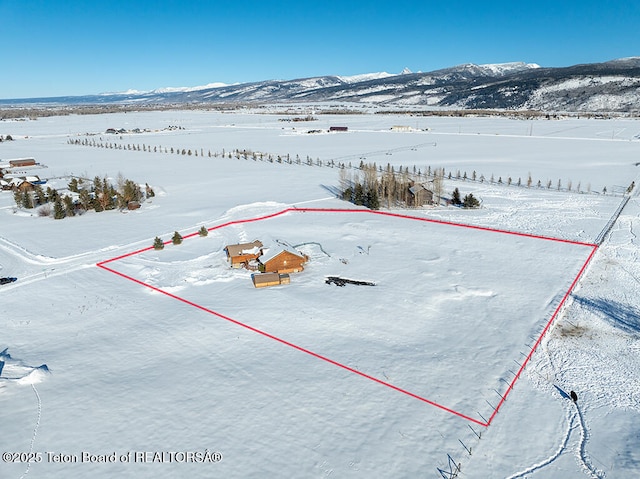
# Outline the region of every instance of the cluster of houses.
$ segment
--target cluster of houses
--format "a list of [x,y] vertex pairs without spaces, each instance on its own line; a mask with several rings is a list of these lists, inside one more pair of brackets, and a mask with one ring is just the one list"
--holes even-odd
[[307,256],[289,247],[271,248],[266,249],[261,241],[257,240],[250,243],[228,245],[223,249],[232,268],[244,268],[257,272],[251,275],[254,286],[258,288],[290,283],[290,273],[295,273],[303,271],[305,263],[309,260]]
[[39,165],[34,158],[19,158],[0,163],[0,189],[4,190],[23,191],[29,191],[34,189],[36,185],[46,184],[46,180],[42,180],[37,176],[24,174],[24,172],[17,173],[13,170],[21,168],[35,167]]

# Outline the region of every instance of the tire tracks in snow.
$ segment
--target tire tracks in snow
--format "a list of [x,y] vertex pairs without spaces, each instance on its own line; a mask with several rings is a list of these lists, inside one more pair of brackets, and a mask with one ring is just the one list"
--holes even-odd
[[[17,282],[2,286],[2,291],[7,291],[11,289],[25,286],[32,283],[53,277],[68,274],[83,269],[95,267],[97,263],[111,256],[116,256],[120,253],[129,252],[142,246],[152,246],[154,238],[148,238],[121,245],[112,245],[67,256],[53,257],[37,254],[5,238],[0,236],[0,253],[6,253],[7,260],[0,264],[0,269],[4,274],[17,277]],[[228,215],[224,215],[213,220],[207,222],[217,224],[228,220]],[[198,231],[193,225],[180,231]],[[165,235],[170,235],[169,231]]]
[[579,447],[579,455],[583,468],[590,474],[592,478],[599,479],[604,479],[605,475],[604,473],[596,469],[592,464],[586,453],[586,445],[589,435],[589,434],[584,421],[584,417],[577,401],[575,404],[581,432]]
[[568,426],[562,442],[556,451],[546,459],[538,463],[531,466],[524,470],[507,477],[506,479],[515,479],[524,477],[541,469],[555,461],[566,449],[571,435],[571,432],[574,427],[573,423],[575,422],[576,413],[568,414]]
[[[558,448],[551,456],[523,470],[509,476],[505,479],[516,479],[525,477],[538,471],[551,464],[559,458],[568,448],[569,441],[573,430],[577,427],[580,429],[580,437],[577,450],[577,457],[583,469],[594,479],[605,479],[605,474],[594,467],[586,451],[586,446],[589,436],[585,423],[583,414],[577,402],[571,404],[575,405],[575,412],[570,407],[567,411],[567,417],[568,425],[561,443]],[[573,426],[577,419],[577,426]]]

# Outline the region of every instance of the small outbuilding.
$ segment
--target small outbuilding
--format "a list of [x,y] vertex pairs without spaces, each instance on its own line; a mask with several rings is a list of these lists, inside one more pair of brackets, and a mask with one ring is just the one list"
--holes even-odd
[[227,256],[227,260],[231,263],[231,268],[241,268],[246,266],[249,262],[258,258],[263,255],[263,245],[259,240],[255,240],[254,242],[248,243],[229,245],[224,248]]
[[36,165],[36,162],[34,158],[22,158],[18,159],[15,159],[9,160],[10,167],[13,168],[19,167],[34,166]]
[[303,265],[310,259],[307,256],[292,249],[275,249],[273,250],[269,250],[262,256],[258,260],[260,264],[259,269],[264,273],[272,272],[279,273],[292,273],[304,271]]
[[431,204],[433,201],[433,192],[426,188],[424,185],[416,183],[409,188],[410,200],[410,206],[421,206],[427,204]]
[[272,286],[276,286],[282,284],[290,284],[290,278],[288,274],[281,274],[272,272],[270,273],[255,273],[251,275],[253,283],[256,288],[260,288]]

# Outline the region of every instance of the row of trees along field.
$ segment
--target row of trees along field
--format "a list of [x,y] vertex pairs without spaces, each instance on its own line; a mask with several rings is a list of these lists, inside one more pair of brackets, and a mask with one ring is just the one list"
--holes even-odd
[[[337,168],[353,170],[362,170],[365,165],[361,160],[360,166],[354,166],[350,163],[337,162],[333,159],[323,161],[319,158],[313,160],[308,154],[304,160],[299,155],[263,153],[245,149],[235,149],[231,151],[222,150],[221,152],[208,150],[205,152],[204,148],[196,148],[192,149],[134,144],[128,144],[113,142],[105,142],[101,139],[91,138],[76,139],[68,139],[69,144],[101,148],[192,156],[200,157],[238,159],[275,163]],[[433,170],[430,165],[423,172],[414,165],[411,173],[422,182],[427,181],[436,176],[436,170],[441,171],[442,177],[451,180],[468,181],[498,185],[545,189],[576,193],[592,193],[591,184],[584,185],[579,181],[575,184],[570,178],[564,183],[561,178],[555,182],[550,179],[543,181],[539,178],[536,182],[530,172],[525,179],[508,176],[504,178],[500,176],[496,177],[493,173],[487,178],[484,174],[473,171],[469,174],[458,169],[446,171],[442,168]],[[395,174],[409,174],[409,167],[399,166]],[[380,164],[378,168],[378,174],[386,173]],[[605,186],[600,193],[609,194]]]
[[[420,199],[420,186],[424,184],[432,195],[431,204],[439,205],[443,197],[443,181],[445,177],[444,169],[435,169],[432,174],[430,167],[428,177],[418,173],[410,174],[408,168],[400,168],[398,172],[390,164],[382,171],[374,164],[367,164],[361,163],[360,168],[354,171],[344,168],[339,168],[340,195],[344,200],[373,209],[379,209],[382,205],[387,208],[400,207],[416,207],[424,204]],[[463,201],[457,187],[453,192],[451,203],[457,206],[469,208],[479,207],[479,201],[471,194],[466,195]],[[416,186],[418,190],[411,191]]]
[[[171,241],[173,245],[180,245],[183,241],[183,236],[177,231],[175,231],[172,237]],[[160,250],[164,249],[165,243],[161,238],[157,236],[153,242],[153,248],[156,250]],[[198,234],[199,236],[204,237],[208,236],[208,230],[204,225],[199,229]]]
[[34,190],[14,191],[14,199],[17,206],[28,209],[38,208],[38,216],[49,216],[53,215],[54,219],[60,219],[93,210],[97,212],[127,208],[133,203],[139,203],[150,197],[156,196],[153,190],[147,183],[144,190],[136,183],[118,174],[115,185],[110,182],[107,176],[101,178],[97,176],[91,181],[80,178],[72,178],[68,185],[68,189],[70,193],[62,195],[55,189],[47,186],[46,190],[39,185],[35,185]]

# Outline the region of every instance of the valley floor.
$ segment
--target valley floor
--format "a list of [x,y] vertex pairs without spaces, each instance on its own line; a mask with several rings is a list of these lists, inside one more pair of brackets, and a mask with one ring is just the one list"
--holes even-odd
[[[0,122],[0,132],[16,139],[0,144],[0,159],[35,157],[44,167],[29,171],[62,188],[67,177],[124,176],[152,186],[157,194],[136,211],[93,212],[56,221],[15,206],[11,192],[0,191],[0,277],[18,277],[17,282],[0,286],[0,415],[2,452],[32,453],[42,461],[24,464],[21,456],[3,456],[2,477],[402,477],[467,478],[630,477],[640,472],[640,317],[638,243],[640,205],[637,189],[593,256],[595,242],[622,201],[626,187],[638,178],[638,121],[561,120],[528,122],[498,118],[421,118],[369,115],[339,117],[349,132],[309,134],[306,129],[328,129],[337,118],[323,115],[305,127],[279,121],[279,115],[171,111]],[[381,211],[401,216],[380,215],[366,211],[332,212],[355,207],[335,198],[339,171],[328,162],[359,163],[362,159],[423,170],[443,166],[454,173],[444,189],[472,193],[483,201],[480,210],[464,210],[449,206]],[[292,274],[290,284],[255,290],[248,271],[230,269],[223,246],[256,239],[275,249],[287,243],[310,257],[304,271]],[[219,156],[237,148],[302,159],[301,164]],[[203,226],[210,230],[207,237],[194,236],[160,251],[149,249],[157,235],[167,242],[176,230],[186,237]],[[373,282],[375,286],[325,284],[327,275]],[[126,146],[122,149],[71,144],[77,138]],[[457,170],[485,175],[485,182],[455,180]],[[114,136],[103,132],[120,127],[150,131]],[[390,132],[391,126],[412,122],[416,132]],[[533,187],[515,186],[518,176],[524,181],[531,172]],[[197,151],[199,156],[170,153],[171,148]],[[146,146],[142,151],[125,149],[133,143]],[[555,186],[535,188],[538,178]],[[289,210],[266,220],[245,222]]]

